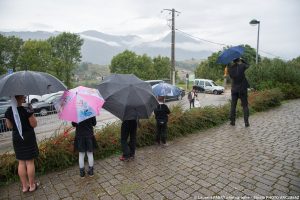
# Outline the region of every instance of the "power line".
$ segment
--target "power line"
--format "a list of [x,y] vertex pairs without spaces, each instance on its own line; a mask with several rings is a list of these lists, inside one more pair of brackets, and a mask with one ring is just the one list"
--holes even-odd
[[[230,45],[222,43],[215,42],[201,38],[200,38],[196,36],[194,36],[181,30],[176,28],[176,31],[180,32],[192,38],[193,38],[206,42],[217,45],[222,46],[233,46],[231,45]],[[261,50],[259,51],[265,54],[272,55],[270,56],[276,57],[284,60],[287,60],[277,55]]]
[[219,43],[208,40],[194,36],[183,31],[179,29],[175,29],[178,31],[184,34],[189,36],[189,37],[193,38],[206,42],[222,46],[229,46],[229,45],[221,43]]

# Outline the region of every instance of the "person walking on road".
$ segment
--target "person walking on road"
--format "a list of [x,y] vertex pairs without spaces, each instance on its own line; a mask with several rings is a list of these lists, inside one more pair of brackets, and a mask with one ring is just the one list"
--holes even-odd
[[92,117],[78,123],[72,122],[72,126],[76,127],[75,135],[74,148],[75,150],[79,152],[79,159],[80,177],[84,178],[85,176],[85,169],[84,162],[85,154],[87,155],[88,159],[88,165],[89,165],[87,173],[91,178],[94,174],[94,159],[93,152],[97,147],[97,143],[94,135],[94,131],[93,128],[96,124],[96,117]]
[[249,87],[249,84],[246,78],[245,73],[245,72],[249,66],[243,59],[238,58],[233,61],[233,64],[228,67],[228,71],[229,75],[232,80],[231,93],[231,102],[230,121],[230,125],[235,126],[236,112],[236,107],[238,99],[240,98],[243,110],[245,127],[249,127],[250,126],[249,122],[249,118],[248,97],[248,93],[247,91]]
[[188,98],[190,105],[190,110],[193,105],[193,109],[195,106],[195,99],[197,96],[196,91],[195,93],[195,89],[191,89],[193,90],[188,93]]
[[161,96],[159,96],[158,99],[159,104],[155,110],[154,111],[156,121],[157,129],[156,140],[157,144],[160,144],[162,141],[162,145],[167,146],[166,140],[167,138],[167,128],[168,116],[170,113],[170,111],[167,105],[165,104],[164,103],[165,97]]
[[25,101],[26,96],[22,95],[18,95],[12,98],[12,106],[8,108],[5,113],[6,123],[7,128],[12,129],[12,134],[13,146],[15,153],[16,158],[18,161],[18,174],[20,178],[22,185],[22,189],[23,193],[35,191],[38,187],[38,184],[35,180],[35,168],[34,159],[38,157],[39,153],[36,137],[34,129],[37,125],[37,121],[34,115],[33,111],[29,110],[22,106]]
[[[137,126],[138,122],[135,118],[134,120],[125,120],[122,122],[121,129],[121,146],[123,154],[122,155],[119,159],[122,161],[129,161],[130,159],[134,159],[135,155],[136,143],[136,138]],[[127,141],[129,137],[129,144]]]

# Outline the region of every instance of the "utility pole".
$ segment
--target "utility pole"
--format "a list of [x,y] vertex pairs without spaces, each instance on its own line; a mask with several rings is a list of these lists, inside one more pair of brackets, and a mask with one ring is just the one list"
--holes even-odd
[[163,9],[162,12],[165,11],[170,11],[172,13],[172,17],[171,21],[172,23],[171,28],[172,32],[171,43],[171,68],[170,73],[171,71],[170,76],[171,82],[174,86],[175,84],[175,13],[176,11],[177,15],[181,12],[177,11],[173,8],[174,9]]

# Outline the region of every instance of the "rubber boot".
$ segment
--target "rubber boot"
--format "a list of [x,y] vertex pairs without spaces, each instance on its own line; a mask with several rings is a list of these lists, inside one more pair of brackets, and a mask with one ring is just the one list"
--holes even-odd
[[85,169],[84,168],[80,168],[80,177],[83,178],[85,177]]

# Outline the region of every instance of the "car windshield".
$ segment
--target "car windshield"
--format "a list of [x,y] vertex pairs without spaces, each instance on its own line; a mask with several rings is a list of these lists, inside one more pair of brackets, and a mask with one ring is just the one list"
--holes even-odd
[[57,99],[57,98],[61,96],[61,94],[57,94],[52,96],[51,96],[44,100],[45,102],[50,103]]
[[210,83],[214,86],[219,86],[214,82],[213,81]]

